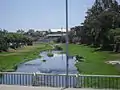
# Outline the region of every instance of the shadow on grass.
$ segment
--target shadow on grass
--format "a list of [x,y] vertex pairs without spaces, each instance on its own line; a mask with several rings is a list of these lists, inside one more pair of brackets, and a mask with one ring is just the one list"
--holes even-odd
[[100,48],[97,48],[93,51],[111,51],[112,53],[112,50],[110,49],[105,48],[107,49]]
[[91,48],[94,48],[93,52],[94,50],[95,52],[98,51],[109,51],[113,52],[113,48],[112,47],[108,47],[102,48],[102,47],[89,44],[82,44],[83,46],[87,46]]
[[108,53],[112,54],[120,54],[120,52],[116,52],[112,51]]

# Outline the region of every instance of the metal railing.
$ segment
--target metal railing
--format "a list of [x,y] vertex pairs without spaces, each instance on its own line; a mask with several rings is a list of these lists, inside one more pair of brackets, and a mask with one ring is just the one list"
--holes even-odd
[[[37,86],[41,86],[54,87],[65,87],[66,83],[66,75],[64,74],[37,74],[33,76],[35,76],[35,77],[33,81],[35,83],[33,85]],[[76,76],[71,74],[71,75],[68,76],[69,80],[69,84],[68,82],[69,87],[76,87]]]
[[13,85],[18,85],[31,86],[33,81],[32,82],[33,78],[33,73],[26,73],[18,72],[20,73],[16,72],[18,73],[14,72],[0,72],[0,84]]
[[92,88],[107,89],[120,89],[120,76],[110,75],[78,75],[78,80],[77,78],[78,82],[78,86],[77,84],[78,87],[87,88]]
[[[36,86],[53,87],[65,87],[65,79],[66,75],[64,74],[47,74],[35,73],[31,73],[15,72],[0,72],[0,84],[10,85],[14,85],[31,86]],[[68,79],[69,83],[68,84],[69,87],[74,88],[95,88],[104,89],[102,88],[107,89],[120,89],[120,76],[106,75],[83,75],[69,74]]]

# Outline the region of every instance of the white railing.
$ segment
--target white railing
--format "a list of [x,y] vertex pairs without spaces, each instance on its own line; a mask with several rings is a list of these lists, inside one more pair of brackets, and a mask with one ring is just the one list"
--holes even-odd
[[[66,75],[64,74],[54,74],[38,73],[32,73],[16,72],[0,72],[0,84],[15,85],[32,86],[39,86],[56,87],[65,87],[65,79]],[[68,82],[69,87],[76,88],[76,87],[79,88],[106,88],[111,89],[109,88],[114,89],[120,89],[120,76],[114,75],[89,75],[73,74],[69,74],[68,79],[69,79]]]

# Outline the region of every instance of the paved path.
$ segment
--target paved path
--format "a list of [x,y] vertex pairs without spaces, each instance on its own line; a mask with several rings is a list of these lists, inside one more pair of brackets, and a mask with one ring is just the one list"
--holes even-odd
[[75,89],[71,88],[65,89],[60,88],[56,88],[44,87],[38,87],[26,86],[22,86],[8,85],[0,85],[0,90],[108,90],[106,89],[77,89],[73,88]]

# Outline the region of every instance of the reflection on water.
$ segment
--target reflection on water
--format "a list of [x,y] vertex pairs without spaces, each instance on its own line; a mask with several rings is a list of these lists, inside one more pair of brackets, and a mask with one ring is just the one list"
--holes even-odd
[[[35,72],[46,73],[61,74],[65,74],[66,70],[66,54],[60,54],[60,51],[53,51],[51,52],[55,55],[52,57],[48,57],[47,54],[49,52],[43,52],[40,54],[42,57],[43,58],[33,60],[20,65],[17,70],[16,72]],[[76,74],[77,72],[75,65],[74,67],[75,62],[75,58],[73,57],[74,58],[70,58],[69,61],[69,73],[72,74]],[[43,60],[46,60],[46,62],[41,61]]]

